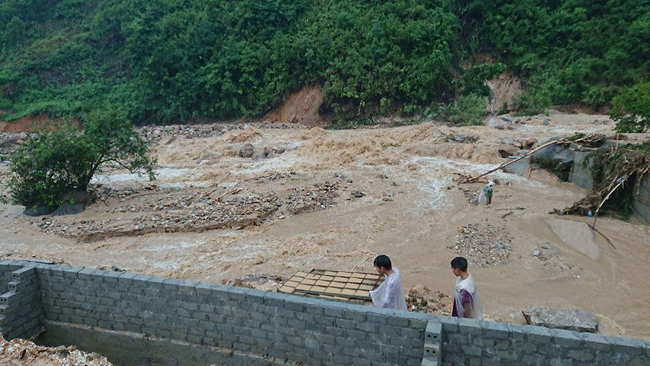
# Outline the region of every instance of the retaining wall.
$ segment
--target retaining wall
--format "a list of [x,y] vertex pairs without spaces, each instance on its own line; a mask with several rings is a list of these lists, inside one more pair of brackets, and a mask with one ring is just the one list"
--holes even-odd
[[650,174],[645,175],[640,184],[638,194],[635,190],[633,206],[634,206],[636,216],[644,223],[647,225],[650,225]]
[[[565,365],[650,365],[650,342],[639,340],[553,330],[536,327],[469,320],[381,309],[337,302],[189,281],[115,272],[31,263],[32,269],[24,271],[36,275],[39,296],[31,296],[34,308],[42,307],[40,318],[47,331],[38,339],[47,345],[76,344],[82,349],[102,353],[117,365],[204,365],[214,363],[233,365],[277,365],[294,364],[317,365]],[[1,268],[28,264],[4,261]],[[36,314],[23,314],[31,322]],[[9,335],[25,337],[31,334]]]
[[[574,163],[570,174],[569,181],[585,189],[593,189],[593,184],[592,173],[591,169],[592,165],[589,156],[592,152],[580,152],[575,152]],[[645,175],[640,183],[638,191],[634,190],[632,195],[634,211],[634,216],[642,223],[646,225],[650,225],[650,175]]]

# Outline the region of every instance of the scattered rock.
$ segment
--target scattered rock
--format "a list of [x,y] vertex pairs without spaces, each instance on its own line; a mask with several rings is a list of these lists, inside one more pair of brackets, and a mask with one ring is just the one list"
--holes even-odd
[[538,249],[534,251],[533,255],[538,259],[541,261],[546,261],[555,257],[557,253],[557,250],[554,245],[548,242],[543,242],[545,243],[539,243],[538,245]]
[[405,298],[409,310],[415,312],[427,313],[447,316],[451,315],[453,308],[453,298],[436,290],[431,290],[427,287],[423,285],[416,285],[411,288]]
[[364,193],[360,191],[353,191],[355,192],[351,192],[351,196],[357,198],[361,198],[365,196],[365,193]]
[[514,121],[512,117],[508,115],[501,115],[503,116],[499,116],[499,120],[500,119],[504,121],[509,123],[513,123]]
[[550,121],[548,119],[544,119],[542,123],[544,126],[548,126],[550,125]]
[[332,183],[328,182],[312,185],[307,188],[295,188],[285,201],[285,208],[286,212],[295,215],[300,213],[309,212],[321,209],[325,209],[335,204],[334,200],[338,195],[337,191],[341,181],[337,181]]
[[250,274],[238,279],[223,284],[227,285],[231,285],[235,287],[242,287],[265,291],[273,292],[280,287],[284,281],[283,277],[278,276],[263,274]]
[[154,145],[168,145],[176,141],[178,137],[189,138],[202,138],[219,137],[223,132],[227,132],[229,130],[241,128],[239,126],[232,124],[219,124],[212,123],[208,124],[191,125],[189,124],[162,126],[147,126],[142,128],[139,132],[140,136]]
[[[230,195],[216,194],[213,189],[197,189],[189,193],[181,193],[174,189],[168,189],[173,194],[158,196],[143,196],[115,209],[111,209],[106,212],[142,213],[127,220],[117,219],[82,220],[63,222],[55,219],[32,222],[42,231],[85,241],[95,241],[110,237],[142,235],[154,232],[199,232],[207,230],[236,227],[241,228],[252,225],[258,225],[280,210],[284,210],[280,214],[284,216],[328,208],[334,205],[340,180],[333,182],[327,182],[292,189],[286,199],[280,201],[275,193],[244,195],[237,195],[236,189]],[[145,190],[127,188],[117,191],[101,186],[92,188],[104,200],[113,199],[126,200],[133,194]],[[300,179],[294,173],[274,173],[268,175],[249,179],[258,183],[286,178]]]
[[583,332],[597,333],[599,321],[597,315],[578,309],[566,309],[554,308],[543,306],[534,306],[522,312],[527,324],[556,329],[562,329]]
[[245,158],[249,158],[253,156],[254,152],[254,146],[250,143],[245,143],[240,149],[238,153],[239,156]]
[[521,148],[521,146],[520,142],[511,137],[504,137],[500,139],[500,143],[504,145],[512,145],[518,147],[516,148]]
[[73,365],[96,366],[109,366],[113,365],[105,358],[95,353],[87,353],[79,350],[73,346],[66,347],[60,346],[54,348],[39,346],[30,341],[16,338],[8,342],[0,335],[0,365],[7,365]]
[[468,259],[472,266],[481,267],[488,267],[508,262],[511,251],[512,238],[503,227],[499,228],[488,224],[470,224],[458,228],[457,243],[453,246],[448,247],[448,249],[454,249],[456,253]]

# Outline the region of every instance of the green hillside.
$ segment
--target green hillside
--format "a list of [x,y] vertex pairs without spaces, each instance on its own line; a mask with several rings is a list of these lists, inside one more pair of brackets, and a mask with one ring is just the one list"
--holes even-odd
[[[345,119],[391,113],[432,113],[448,110],[440,105],[459,101],[460,106],[489,93],[483,81],[507,69],[523,79],[530,92],[515,103],[517,108],[534,110],[557,104],[579,103],[593,107],[608,105],[616,96],[650,82],[650,2],[643,0],[460,0],[356,0],[238,0],[3,0],[0,6],[0,110],[11,111],[1,116],[6,120],[37,113],[80,116],[110,104],[135,123],[178,123],[201,117],[221,119],[260,115],[274,108],[291,93],[306,85],[322,84],[326,102],[322,111]],[[490,63],[477,63],[478,59],[491,59]]]

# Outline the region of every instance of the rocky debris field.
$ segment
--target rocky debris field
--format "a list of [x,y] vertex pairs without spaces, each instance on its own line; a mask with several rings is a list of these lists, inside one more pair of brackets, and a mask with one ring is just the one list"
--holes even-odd
[[0,165],[8,165],[11,154],[15,152],[19,147],[27,142],[29,134],[25,133],[18,133],[0,132]]
[[10,341],[6,341],[0,335],[0,365],[7,365],[36,366],[112,366],[112,364],[104,357],[95,353],[88,353],[77,350],[75,346],[67,347],[60,346],[55,348],[39,346],[30,341],[19,339],[14,339]]
[[452,314],[454,298],[447,295],[436,290],[431,290],[427,287],[423,285],[416,285],[411,288],[405,297],[409,311],[435,314],[440,315],[449,316]]
[[319,209],[325,209],[334,205],[335,204],[334,200],[338,195],[337,191],[340,185],[339,180],[331,183],[327,182],[316,184],[303,188],[294,188],[285,201],[287,212],[294,215]]
[[[44,218],[31,222],[43,232],[76,239],[83,242],[90,242],[113,237],[142,235],[154,232],[197,232],[226,228],[241,228],[252,225],[258,225],[267,220],[277,213],[276,217],[282,219],[288,216],[333,207],[341,181],[335,180],[291,189],[284,193],[287,198],[281,198],[275,193],[250,193],[238,188],[222,193],[213,188],[198,189],[192,192],[171,189],[161,190],[155,186],[148,195],[146,186],[142,192],[136,189],[113,190],[101,189],[96,190],[101,201],[118,200],[124,203],[115,208],[96,207],[96,213],[111,214],[108,218],[79,220]],[[270,175],[265,178],[259,176],[258,181],[266,179],[280,179],[275,175]],[[122,213],[124,217],[114,217]]]
[[466,258],[471,266],[482,267],[488,267],[506,263],[509,259],[511,251],[512,238],[504,228],[491,225],[474,223],[459,227],[458,230],[457,241],[455,245],[447,248],[454,249],[457,254]]
[[268,123],[262,122],[260,123],[216,123],[188,125],[152,126],[146,126],[139,130],[139,135],[154,145],[163,144],[169,144],[178,138],[202,138],[219,137],[231,131],[246,130],[254,126],[262,126],[266,129],[304,129],[305,127],[299,124],[277,123]]
[[567,276],[578,276],[582,270],[576,263],[572,263],[568,258],[560,254],[560,253],[556,246],[547,241],[542,243],[537,243],[537,249],[533,250],[532,256],[542,262],[542,268],[545,274],[550,277]]

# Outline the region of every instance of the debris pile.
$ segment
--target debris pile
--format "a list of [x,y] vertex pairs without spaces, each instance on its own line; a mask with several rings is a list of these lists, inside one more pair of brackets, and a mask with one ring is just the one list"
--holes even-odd
[[112,364],[104,357],[95,353],[88,353],[77,350],[75,346],[65,347],[61,346],[54,348],[39,346],[30,341],[19,339],[14,339],[10,341],[6,341],[0,335],[0,364],[5,365],[22,365],[45,366],[112,366]]
[[[95,241],[110,237],[143,235],[154,232],[199,232],[209,230],[225,228],[240,228],[252,225],[257,225],[267,218],[278,209],[278,201],[277,196],[271,194],[262,196],[258,195],[232,198],[223,202],[209,198],[197,201],[204,196],[193,196],[196,200],[192,202],[192,197],[185,196],[180,199],[155,205],[145,204],[146,209],[154,210],[159,209],[158,213],[149,213],[127,220],[116,219],[94,220],[84,220],[73,222],[60,222],[56,220],[37,222],[38,227],[44,232],[78,239],[82,241]],[[127,206],[138,211],[144,207]]]
[[8,161],[10,155],[18,149],[18,147],[26,142],[29,136],[27,133],[14,133],[0,132],[0,161]]
[[[220,195],[216,194],[216,190],[202,189],[188,193],[182,193],[175,189],[170,189],[168,195],[149,195],[143,194],[133,197],[137,190],[133,189],[113,190],[100,187],[95,190],[102,201],[117,199],[127,202],[117,208],[105,209],[97,209],[98,213],[122,213],[124,217],[89,220],[65,221],[46,217],[39,221],[31,222],[43,232],[76,239],[86,242],[100,240],[111,237],[144,235],[149,233],[194,232],[227,228],[237,229],[253,225],[258,225],[267,220],[282,207],[282,212],[279,218],[327,208],[334,205],[340,183],[336,181],[332,183],[326,182],[292,189],[283,202],[275,193],[255,194],[238,194],[242,189],[235,189]],[[292,174],[274,174],[255,178],[257,182],[286,178]]]
[[427,287],[423,285],[416,285],[411,288],[406,296],[406,302],[409,311],[435,314],[439,315],[450,316],[453,309],[453,298],[436,290],[431,290]]
[[[590,211],[597,215],[607,201],[613,208],[622,201],[624,201],[623,197],[615,194],[618,189],[624,190],[627,182],[631,191],[637,194],[644,176],[650,172],[650,142],[638,147],[639,151],[626,148],[616,149],[601,149],[589,155],[593,163],[592,170],[597,178],[594,187],[586,197],[576,202],[570,207],[563,209],[554,209],[552,213],[567,215],[579,215],[588,216]],[[595,138],[593,144],[601,141]],[[608,202],[609,197],[615,198]]]
[[457,243],[453,246],[448,247],[448,249],[454,249],[456,253],[466,258],[472,266],[481,267],[488,267],[508,262],[511,251],[512,238],[504,229],[488,224],[470,224],[458,228]]
[[[228,128],[224,125],[218,124],[203,124],[199,125],[182,125],[160,126],[145,126],[140,131],[140,136],[153,144],[159,144],[164,138],[172,136],[176,137],[197,138],[220,137],[223,133],[228,132]],[[233,125],[232,127],[237,127]]]
[[180,137],[188,139],[195,138],[210,138],[219,137],[228,132],[239,130],[246,130],[253,126],[268,129],[296,129],[305,127],[298,124],[274,123],[210,123],[208,124],[192,124],[161,126],[144,126],[139,132],[141,137],[155,145],[171,143],[175,139]]
[[231,285],[235,287],[241,287],[255,289],[257,290],[274,292],[281,286],[284,281],[284,279],[280,276],[261,274],[250,274],[241,278],[233,280],[226,280],[222,281],[222,285]]
[[305,212],[309,212],[333,206],[335,203],[334,199],[338,196],[337,190],[339,189],[340,184],[339,180],[331,183],[327,182],[312,185],[306,188],[294,188],[285,201],[286,211],[294,215]]

